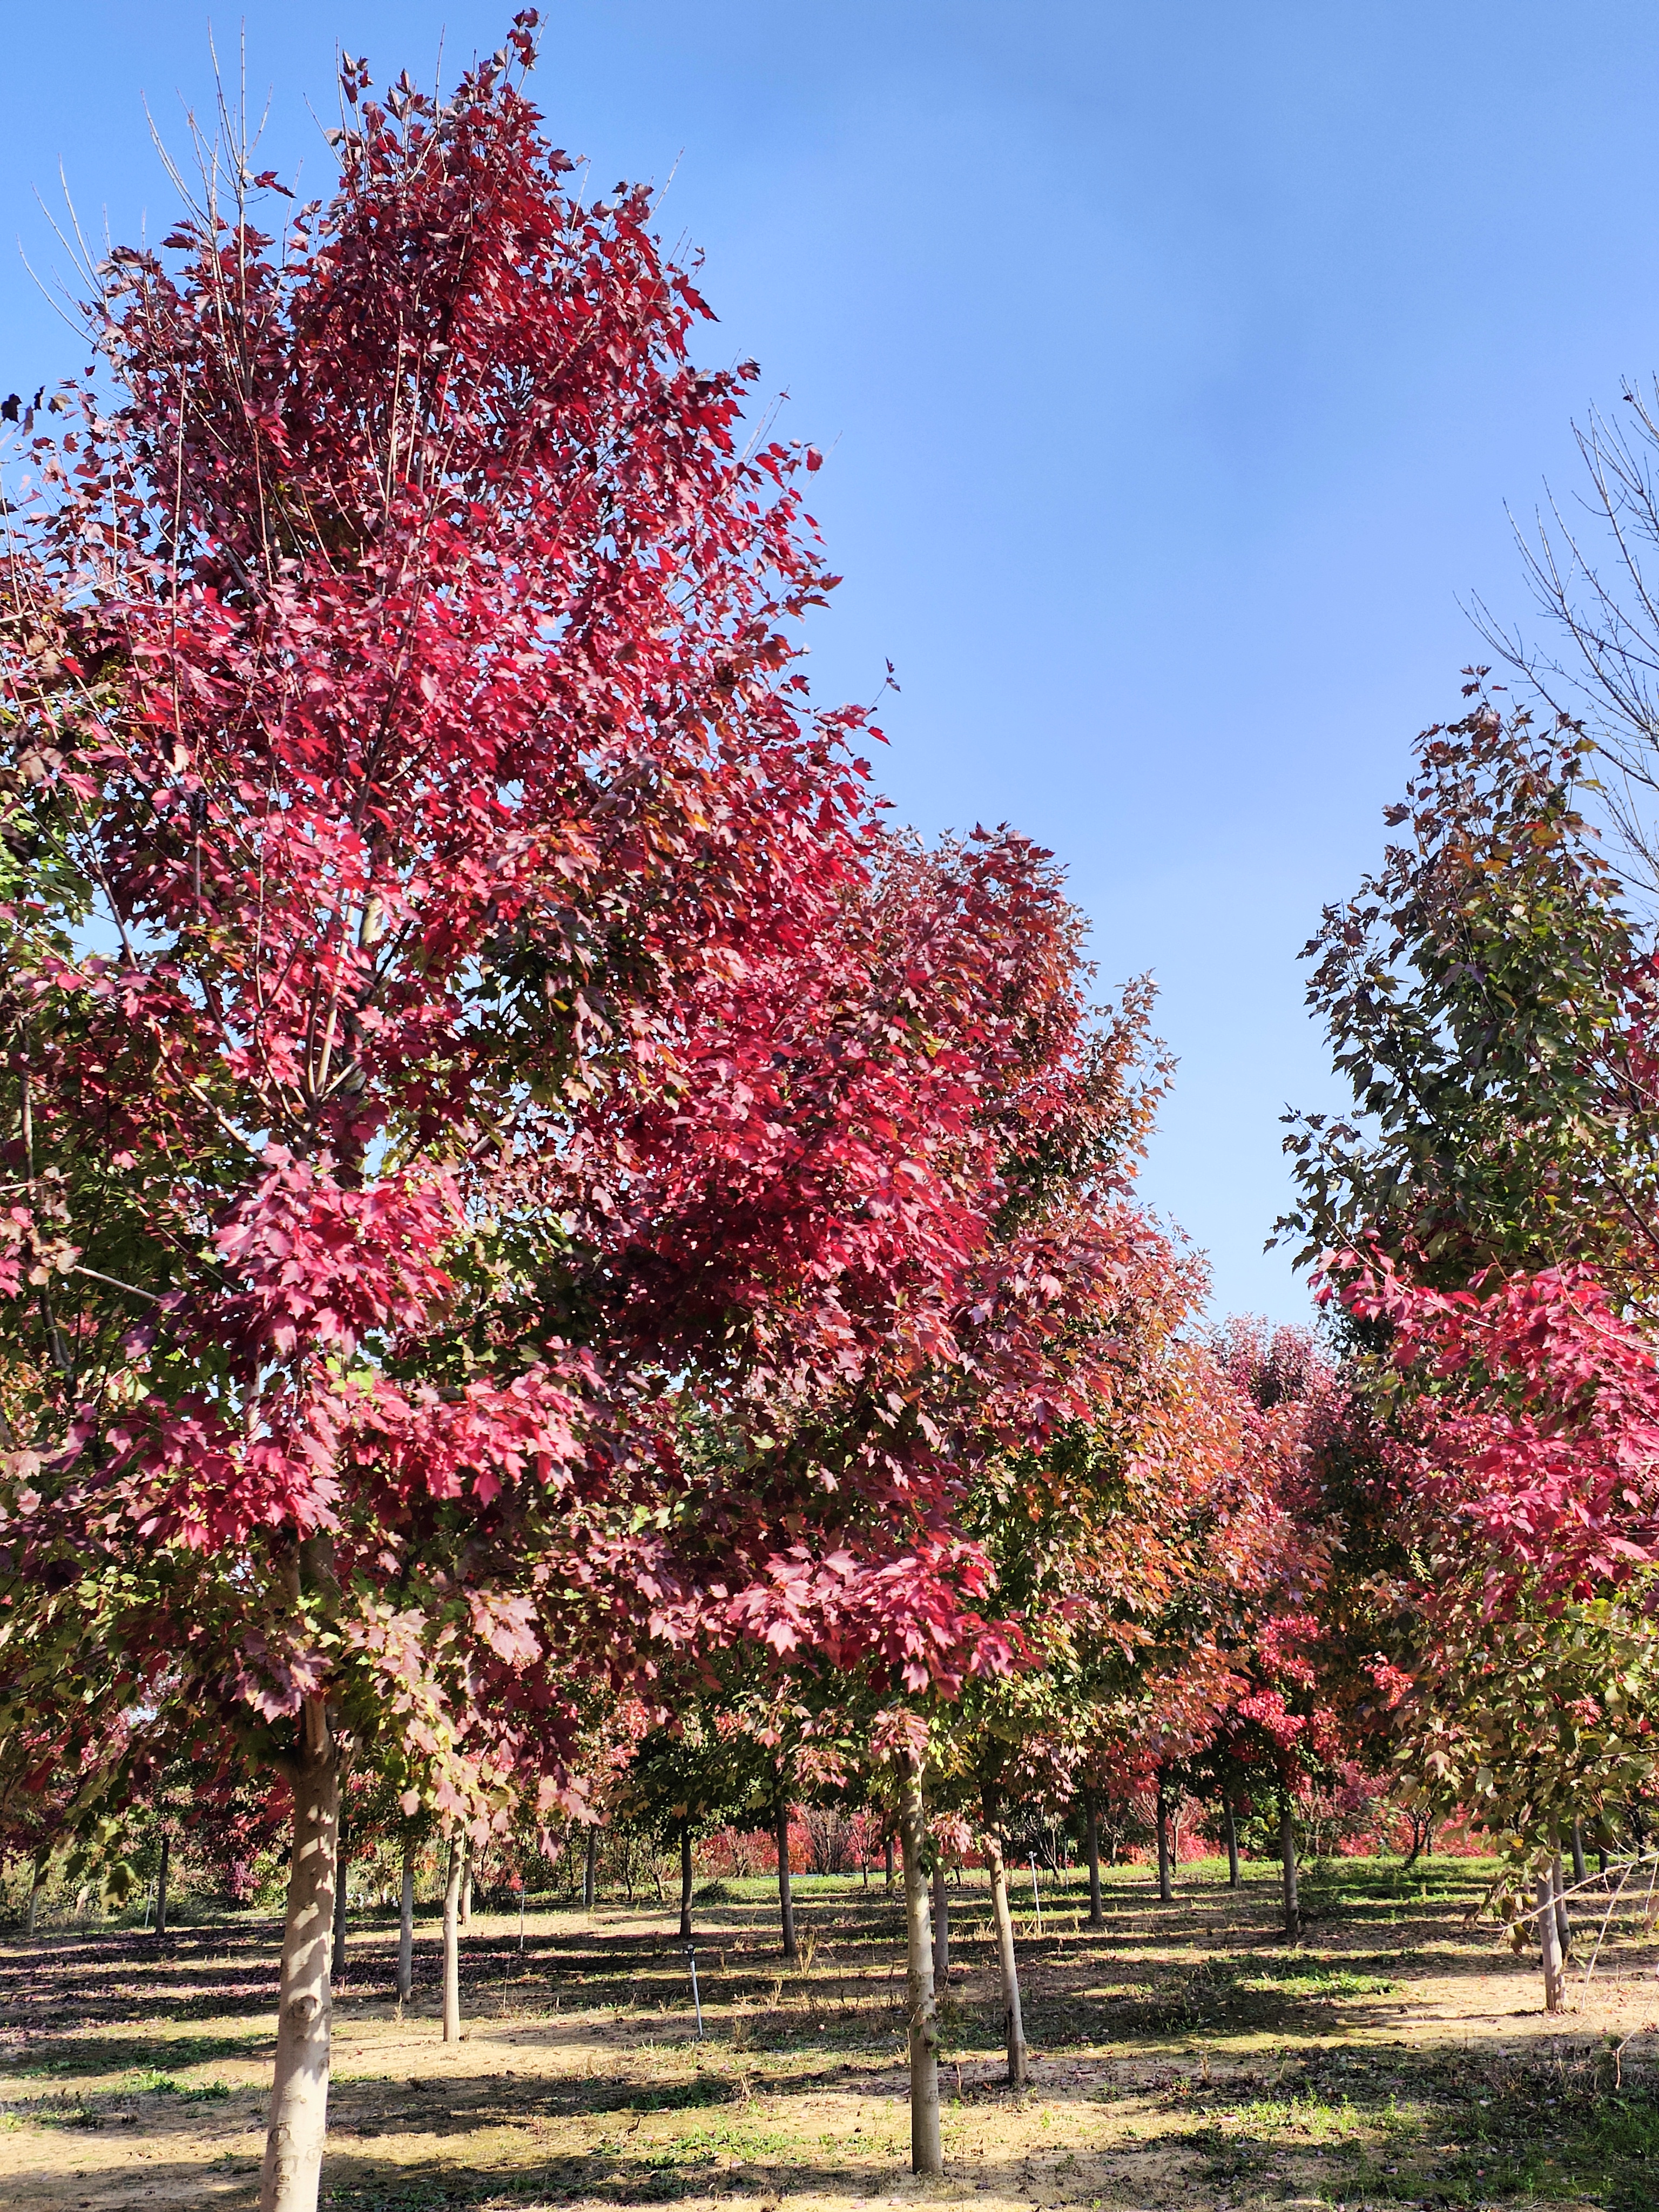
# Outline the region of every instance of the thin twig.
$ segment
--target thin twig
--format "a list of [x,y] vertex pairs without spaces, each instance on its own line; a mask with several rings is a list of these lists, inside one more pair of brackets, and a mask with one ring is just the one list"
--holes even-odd
[[1582,1986],[1587,1986],[1595,1968],[1602,1942],[1632,1869],[1638,1862],[1627,1862],[1621,1872],[1620,1881],[1604,1915],[1590,1958],[1583,1978]]

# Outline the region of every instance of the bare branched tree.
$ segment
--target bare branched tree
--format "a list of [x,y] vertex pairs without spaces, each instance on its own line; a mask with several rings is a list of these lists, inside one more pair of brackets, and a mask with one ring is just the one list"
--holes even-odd
[[1511,517],[1528,583],[1554,639],[1549,646],[1533,643],[1518,628],[1503,623],[1478,597],[1471,611],[1485,640],[1561,720],[1581,725],[1595,741],[1603,765],[1598,782],[1610,825],[1622,845],[1632,887],[1659,902],[1659,382],[1648,392],[1627,381],[1621,391],[1624,416],[1616,421],[1596,410],[1572,431],[1583,465],[1585,484],[1566,507],[1549,491],[1529,530]]

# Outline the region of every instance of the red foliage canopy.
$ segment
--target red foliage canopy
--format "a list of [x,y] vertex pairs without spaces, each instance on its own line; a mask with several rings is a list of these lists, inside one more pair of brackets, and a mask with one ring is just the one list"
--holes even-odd
[[1389,1322],[1393,1362],[1415,1386],[1390,1463],[1403,1498],[1424,1527],[1462,1525],[1488,1553],[1493,1603],[1522,1576],[1543,1599],[1618,1584],[1659,1557],[1659,1373],[1650,1334],[1613,1310],[1594,1270],[1573,1267],[1483,1281],[1466,1291],[1446,1292],[1414,1287],[1389,1267],[1350,1261],[1334,1271],[1343,1302],[1358,1316]]
[[116,386],[59,395],[62,435],[33,434],[0,599],[0,670],[21,883],[8,903],[7,1055],[20,1109],[7,1149],[17,1425],[6,1498],[8,1604],[30,1613],[32,1686],[95,1674],[109,1710],[222,1717],[273,1754],[307,1698],[396,1735],[413,1761],[491,1773],[555,1759],[574,1726],[573,1662],[624,1670],[653,1638],[745,1633],[878,1658],[917,1685],[1000,1659],[977,1613],[983,1563],[952,1531],[967,1456],[1043,1437],[1089,1401],[1130,1257],[1097,1203],[1133,1120],[1134,1023],[1094,1041],[1079,989],[1077,923],[1045,855],[1004,833],[929,854],[883,834],[848,748],[861,716],[807,710],[796,624],[828,587],[795,483],[810,452],[738,443],[749,368],[707,374],[690,354],[702,300],[653,241],[643,191],[584,204],[499,58],[438,105],[402,82],[380,101],[352,64],[338,191],[268,235],[245,204],[194,208],[157,253],[112,253],[91,319]]

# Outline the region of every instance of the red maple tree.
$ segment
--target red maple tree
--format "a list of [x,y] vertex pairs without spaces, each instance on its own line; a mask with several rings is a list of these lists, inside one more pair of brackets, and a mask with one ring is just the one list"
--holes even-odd
[[315,2201],[328,2071],[327,1932],[343,1771],[369,1757],[451,1819],[502,1824],[522,1796],[568,1796],[582,1673],[648,1680],[654,1649],[749,1634],[946,1688],[1007,1655],[981,1617],[986,1562],[953,1523],[974,1454],[1042,1441],[1086,1403],[1111,1355],[1102,1315],[1127,1261],[1093,1210],[1094,1156],[1126,1102],[1121,1038],[1091,1030],[1073,913],[1047,856],[1003,832],[930,854],[883,830],[850,750],[862,716],[809,708],[796,625],[829,587],[796,485],[811,453],[738,441],[751,368],[709,374],[691,356],[702,300],[652,240],[645,192],[584,203],[521,89],[534,15],[443,102],[347,64],[338,189],[264,232],[249,197],[282,187],[234,164],[234,202],[193,206],[158,252],[112,252],[88,319],[107,370],[28,414],[0,600],[0,689],[8,739],[5,1048],[13,1097],[0,1291],[9,1300],[3,1546],[11,1773],[91,1763],[106,1793],[140,1759],[253,1764],[292,1785],[295,1832],[265,2204]]

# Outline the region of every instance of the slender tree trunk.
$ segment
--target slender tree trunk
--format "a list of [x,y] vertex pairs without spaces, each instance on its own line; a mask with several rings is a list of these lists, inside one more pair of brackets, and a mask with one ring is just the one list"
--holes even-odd
[[1168,1808],[1164,1778],[1161,1771],[1158,1778],[1156,1801],[1156,1818],[1159,1900],[1164,1903],[1172,1902],[1172,1893]]
[[1402,1871],[1409,1871],[1414,1864],[1421,1850],[1427,1825],[1425,1820],[1414,1814],[1407,1814],[1412,1825],[1413,1837],[1411,1850],[1403,1864]]
[[1545,2010],[1553,2014],[1561,2009],[1563,1978],[1561,1947],[1556,1911],[1555,1883],[1553,1869],[1546,1869],[1538,1884],[1538,1917],[1545,1995]]
[[1281,1804],[1279,1835],[1283,1875],[1283,1893],[1285,1931],[1287,1940],[1296,1942],[1301,1936],[1296,1838],[1294,1816],[1290,1801],[1287,1796]]
[[904,1886],[907,1928],[907,1981],[913,2172],[937,2178],[943,2172],[938,2067],[938,2025],[929,1924],[927,1881],[923,1864],[927,1843],[919,1765],[914,1755],[902,1755],[900,1770]]
[[1229,1887],[1236,1892],[1240,1887],[1240,1869],[1236,1819],[1230,1798],[1224,1792],[1222,1798],[1229,1864]]
[[459,2041],[460,2030],[459,1966],[459,1915],[465,1844],[464,1838],[459,1832],[451,1838],[443,1913],[442,2040],[446,2043]]
[[776,1815],[779,1893],[782,1954],[787,1961],[798,1961],[799,1954],[793,1905],[789,1856],[789,1809],[787,1804],[780,1798]]
[[591,1914],[594,1907],[596,1898],[596,1869],[598,1830],[596,1826],[589,1826],[586,1834],[583,1891],[584,1910]]
[[32,1939],[36,1934],[39,1899],[44,1884],[45,1863],[37,1859],[33,1865],[27,1909],[27,1934]]
[[949,1966],[949,1899],[945,1870],[941,1856],[936,1858],[933,1881],[933,1968],[936,1990],[944,1990],[948,1984]]
[[1583,1885],[1588,1879],[1582,1820],[1575,1817],[1571,1830],[1571,1856],[1575,1885]]
[[398,1972],[398,1995],[400,2002],[408,2002],[412,1996],[416,1847],[413,1835],[404,1838],[403,1851]]
[[994,1819],[995,1806],[988,1802],[986,1808],[985,1849],[990,1876],[994,1916],[1003,2001],[1009,2085],[1022,2087],[1027,2080],[1028,2069],[1014,1936],[1003,1850]]
[[693,1855],[691,1833],[689,1825],[684,1825],[681,1832],[681,1881],[679,1937],[682,1942],[690,1943],[693,1935],[691,1909],[693,1881]]
[[170,1838],[165,1830],[161,1836],[156,1895],[155,1936],[164,1937],[167,1932],[167,1893],[170,1852]]
[[304,1746],[289,1771],[294,1799],[294,1833],[283,1936],[275,2069],[260,2190],[260,2212],[316,2212],[325,2136],[331,2017],[329,1962],[342,1773],[338,1746],[331,1738],[322,1700],[309,1699],[303,1711]]
[[1571,1920],[1565,1896],[1560,1855],[1557,1853],[1553,1859],[1552,1872],[1553,1904],[1560,1952],[1564,1962],[1571,1956]]
[[346,1964],[348,1844],[343,1814],[342,1810],[337,1847],[331,1933],[331,1978],[337,1984],[344,1975]]
[[1100,1867],[1098,1820],[1097,1802],[1092,1790],[1085,1791],[1085,1826],[1090,1905],[1088,1926],[1097,1930],[1103,1927]]
[[890,1833],[884,1840],[884,1886],[890,1888],[895,1875],[894,1840]]
[[473,1848],[471,1837],[467,1835],[463,1843],[462,1869],[462,1883],[459,1905],[459,1925],[462,1929],[470,1930],[472,1918],[473,1864]]

